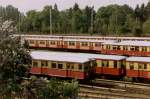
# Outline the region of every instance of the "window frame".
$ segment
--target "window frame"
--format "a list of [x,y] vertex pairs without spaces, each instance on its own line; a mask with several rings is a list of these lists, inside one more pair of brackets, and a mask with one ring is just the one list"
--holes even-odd
[[[58,69],[63,69],[63,63],[58,63]],[[61,65],[61,66],[60,67],[60,65]]]
[[[51,68],[56,69],[57,67],[57,63],[53,62],[51,64]],[[55,64],[55,68],[54,65],[53,64]]]
[[[32,61],[32,66],[37,67],[38,67],[38,61]],[[35,62],[36,64],[37,65],[34,64]]]

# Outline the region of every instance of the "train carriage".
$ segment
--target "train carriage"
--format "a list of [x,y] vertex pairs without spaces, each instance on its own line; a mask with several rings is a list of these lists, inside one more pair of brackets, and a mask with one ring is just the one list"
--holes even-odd
[[150,42],[142,41],[124,41],[120,42],[116,42],[110,43],[112,42],[103,43],[103,48],[101,52],[104,54],[114,54],[121,55],[136,56],[150,56]]
[[127,77],[136,78],[150,78],[150,57],[130,57],[126,59],[126,75]]
[[100,52],[102,48],[102,43],[107,42],[109,41],[101,40],[79,40],[69,39],[65,39],[63,40],[64,44],[63,47],[69,49],[73,49],[88,50],[99,51]]
[[121,76],[125,75],[125,70],[124,72],[125,66],[125,62],[126,56],[113,55],[109,55],[95,54],[79,53],[77,54],[76,52],[76,55],[81,55],[83,57],[88,57],[96,60],[96,64],[95,73],[99,75],[108,75],[121,77]]
[[33,51],[31,52],[32,62],[32,67],[30,71],[31,74],[45,75],[48,76],[63,77],[68,78],[85,79],[89,78],[92,72],[93,74],[95,60],[94,59],[90,59],[86,57],[82,57],[73,55],[70,54],[68,57],[67,53],[63,54],[63,52],[61,53],[55,54],[57,53],[51,52],[37,51]]
[[60,39],[48,38],[50,39],[46,38],[26,38],[25,41],[27,41],[29,45],[29,47],[42,48],[62,48],[62,40]]
[[115,76],[119,76],[120,77],[125,75],[124,72],[125,74],[124,69],[125,67],[124,62],[124,61],[126,57],[125,56],[121,56],[109,55],[102,55],[98,56],[96,60],[97,60],[97,64],[96,71],[97,74],[106,75]]

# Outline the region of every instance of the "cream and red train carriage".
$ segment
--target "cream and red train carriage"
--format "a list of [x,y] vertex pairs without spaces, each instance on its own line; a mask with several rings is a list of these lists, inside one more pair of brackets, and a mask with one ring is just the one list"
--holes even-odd
[[80,55],[76,56],[72,54],[67,55],[67,53],[63,54],[63,52],[59,53],[54,52],[36,51],[32,51],[30,54],[32,58],[32,66],[30,72],[32,74],[44,75],[51,76],[60,77],[71,78],[82,79],[86,79],[90,76],[93,71],[95,67],[94,66],[95,61],[96,60],[85,57],[80,57]]
[[67,49],[84,50],[89,51],[93,51],[98,52],[104,54],[113,54],[120,55],[137,56],[150,56],[150,42],[144,41],[124,41],[118,42],[115,40],[92,40],[74,39],[69,39],[51,38],[26,38],[25,40],[27,41],[30,47],[43,48],[50,48]]
[[57,48],[72,49],[80,50],[95,51],[100,52],[102,48],[102,43],[107,42],[115,42],[115,40],[89,40],[73,39],[66,39],[50,38],[25,38],[25,39],[28,43],[30,47],[43,48]]
[[29,45],[29,47],[38,48],[62,48],[63,43],[61,39],[55,38],[25,38],[25,41],[27,41]]
[[121,55],[136,56],[150,56],[150,42],[142,41],[123,41],[121,42],[109,42],[103,43],[103,48],[101,52],[101,53],[106,54],[114,54]]
[[102,48],[102,43],[107,42],[116,42],[113,40],[88,40],[74,39],[64,39],[63,42],[63,48],[70,49],[78,49],[83,50],[87,50],[91,51],[89,50],[96,51],[100,52]]
[[[104,75],[116,76],[120,77],[125,75],[124,68],[125,70],[125,64],[124,64],[126,56],[125,58],[125,56],[109,55],[93,54],[81,53],[77,53],[61,52],[54,52],[48,51],[50,52],[39,51],[35,51],[31,53],[46,53],[48,56],[48,54],[52,56],[50,56],[51,58],[54,54],[56,56],[60,56],[59,58],[61,58],[61,56],[66,57],[69,57],[70,59],[72,58],[79,57],[79,59],[86,58],[90,59],[88,60],[93,60],[94,58],[95,62],[93,62],[93,65],[91,69],[89,70],[91,71],[97,73],[95,74]],[[34,68],[33,71],[31,72],[34,72]],[[77,64],[76,67],[78,67]],[[39,70],[40,72],[40,69]]]
[[98,74],[103,75],[118,76],[120,77],[125,75],[124,68],[125,70],[125,63],[124,65],[125,61],[126,56],[125,58],[125,56],[111,55],[94,54],[93,54],[80,53],[78,53],[84,57],[88,56],[94,59],[96,59],[96,69],[95,73]]
[[136,78],[146,78],[150,79],[150,57],[130,57],[126,59],[126,75],[127,77]]
[[124,61],[126,57],[124,56],[109,55],[99,55],[98,57],[98,54],[96,60],[97,62],[96,73],[99,74],[109,75],[114,76],[119,76],[120,77],[125,75],[124,68],[125,68]]
[[[126,74],[124,74],[125,72],[124,73],[125,65],[125,61],[126,57],[125,56],[113,55],[108,55],[96,54],[80,53],[70,53],[72,55],[74,54],[76,56],[86,57],[91,59],[95,59],[96,61],[95,73],[102,75],[106,75],[117,76],[122,76]],[[68,57],[69,55],[70,54],[67,52],[62,54],[66,54]],[[58,51],[57,54],[59,54]]]

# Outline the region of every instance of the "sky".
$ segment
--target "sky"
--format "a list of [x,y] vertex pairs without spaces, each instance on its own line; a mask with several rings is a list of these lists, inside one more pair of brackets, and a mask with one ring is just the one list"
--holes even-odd
[[76,3],[79,4],[80,9],[81,8],[83,8],[88,5],[89,6],[93,6],[94,4],[94,9],[96,10],[101,7],[104,6],[106,6],[112,4],[117,4],[122,5],[126,4],[132,7],[133,8],[135,8],[137,4],[141,5],[142,3],[147,4],[148,2],[148,0],[0,0],[0,6],[3,6],[12,5],[20,10],[20,11],[25,13],[26,12],[30,10],[38,10],[38,11],[42,10],[45,5],[52,5],[57,4],[59,10],[62,10],[67,9],[71,7]]

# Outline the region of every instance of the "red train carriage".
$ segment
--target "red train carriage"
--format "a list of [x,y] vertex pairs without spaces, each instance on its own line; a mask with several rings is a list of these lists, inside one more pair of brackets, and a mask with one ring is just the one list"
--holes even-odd
[[28,42],[29,46],[30,47],[32,47],[35,48],[33,47],[38,48],[62,48],[62,40],[61,39],[49,38],[26,38],[25,40]]
[[111,42],[107,43],[103,43],[103,48],[101,52],[101,53],[106,54],[114,54],[121,55],[136,56],[150,56],[150,42],[142,41],[124,41],[120,42],[116,42],[110,43]]
[[113,41],[111,40],[112,41],[102,40],[88,40],[74,39],[64,39],[63,42],[63,48],[70,49],[74,49],[87,50],[91,50],[100,52],[102,48],[102,43],[107,42],[114,42],[114,39]]
[[126,59],[126,75],[127,77],[136,78],[150,78],[150,57],[130,57]]
[[125,63],[124,65],[125,61],[126,56],[125,58],[125,56],[111,55],[94,54],[81,53],[76,53],[74,54],[79,55],[83,57],[87,57],[92,59],[96,59],[96,69],[95,73],[102,75],[106,75],[117,76],[121,76],[125,75],[124,68],[125,70]]
[[70,78],[83,79],[87,79],[91,74],[93,72],[94,68],[93,63],[94,65],[95,60],[92,60],[86,57],[80,57],[80,54],[79,56],[71,55],[71,53],[68,57],[67,53],[63,54],[63,52],[59,53],[51,52],[37,51],[33,51],[32,53],[31,51],[32,63],[32,67],[30,71],[31,74],[35,74],[42,75],[52,76]]
[[60,48],[69,49],[84,50],[91,51],[95,51],[100,53],[102,48],[102,43],[107,42],[116,42],[113,40],[85,40],[77,39],[79,40],[75,39],[61,39],[45,38],[26,38],[25,40],[28,42],[29,46],[35,48],[33,47],[40,48]]
[[93,71],[96,71],[94,72],[101,75],[105,75],[118,76],[122,76],[126,74],[124,74],[125,72],[124,73],[125,66],[124,61],[126,57],[125,56],[109,55],[94,54],[80,53],[76,53],[60,52],[48,52],[50,53],[57,56],[58,55],[60,55],[68,57],[79,57],[91,59],[95,59],[96,60],[95,62],[97,63],[93,63],[93,67],[94,65],[97,67],[93,68]]
[[97,59],[97,63],[96,72],[98,74],[106,75],[117,76],[124,76],[125,75],[124,68],[125,68],[124,61],[126,57],[124,56],[109,55],[101,55],[96,58]]

